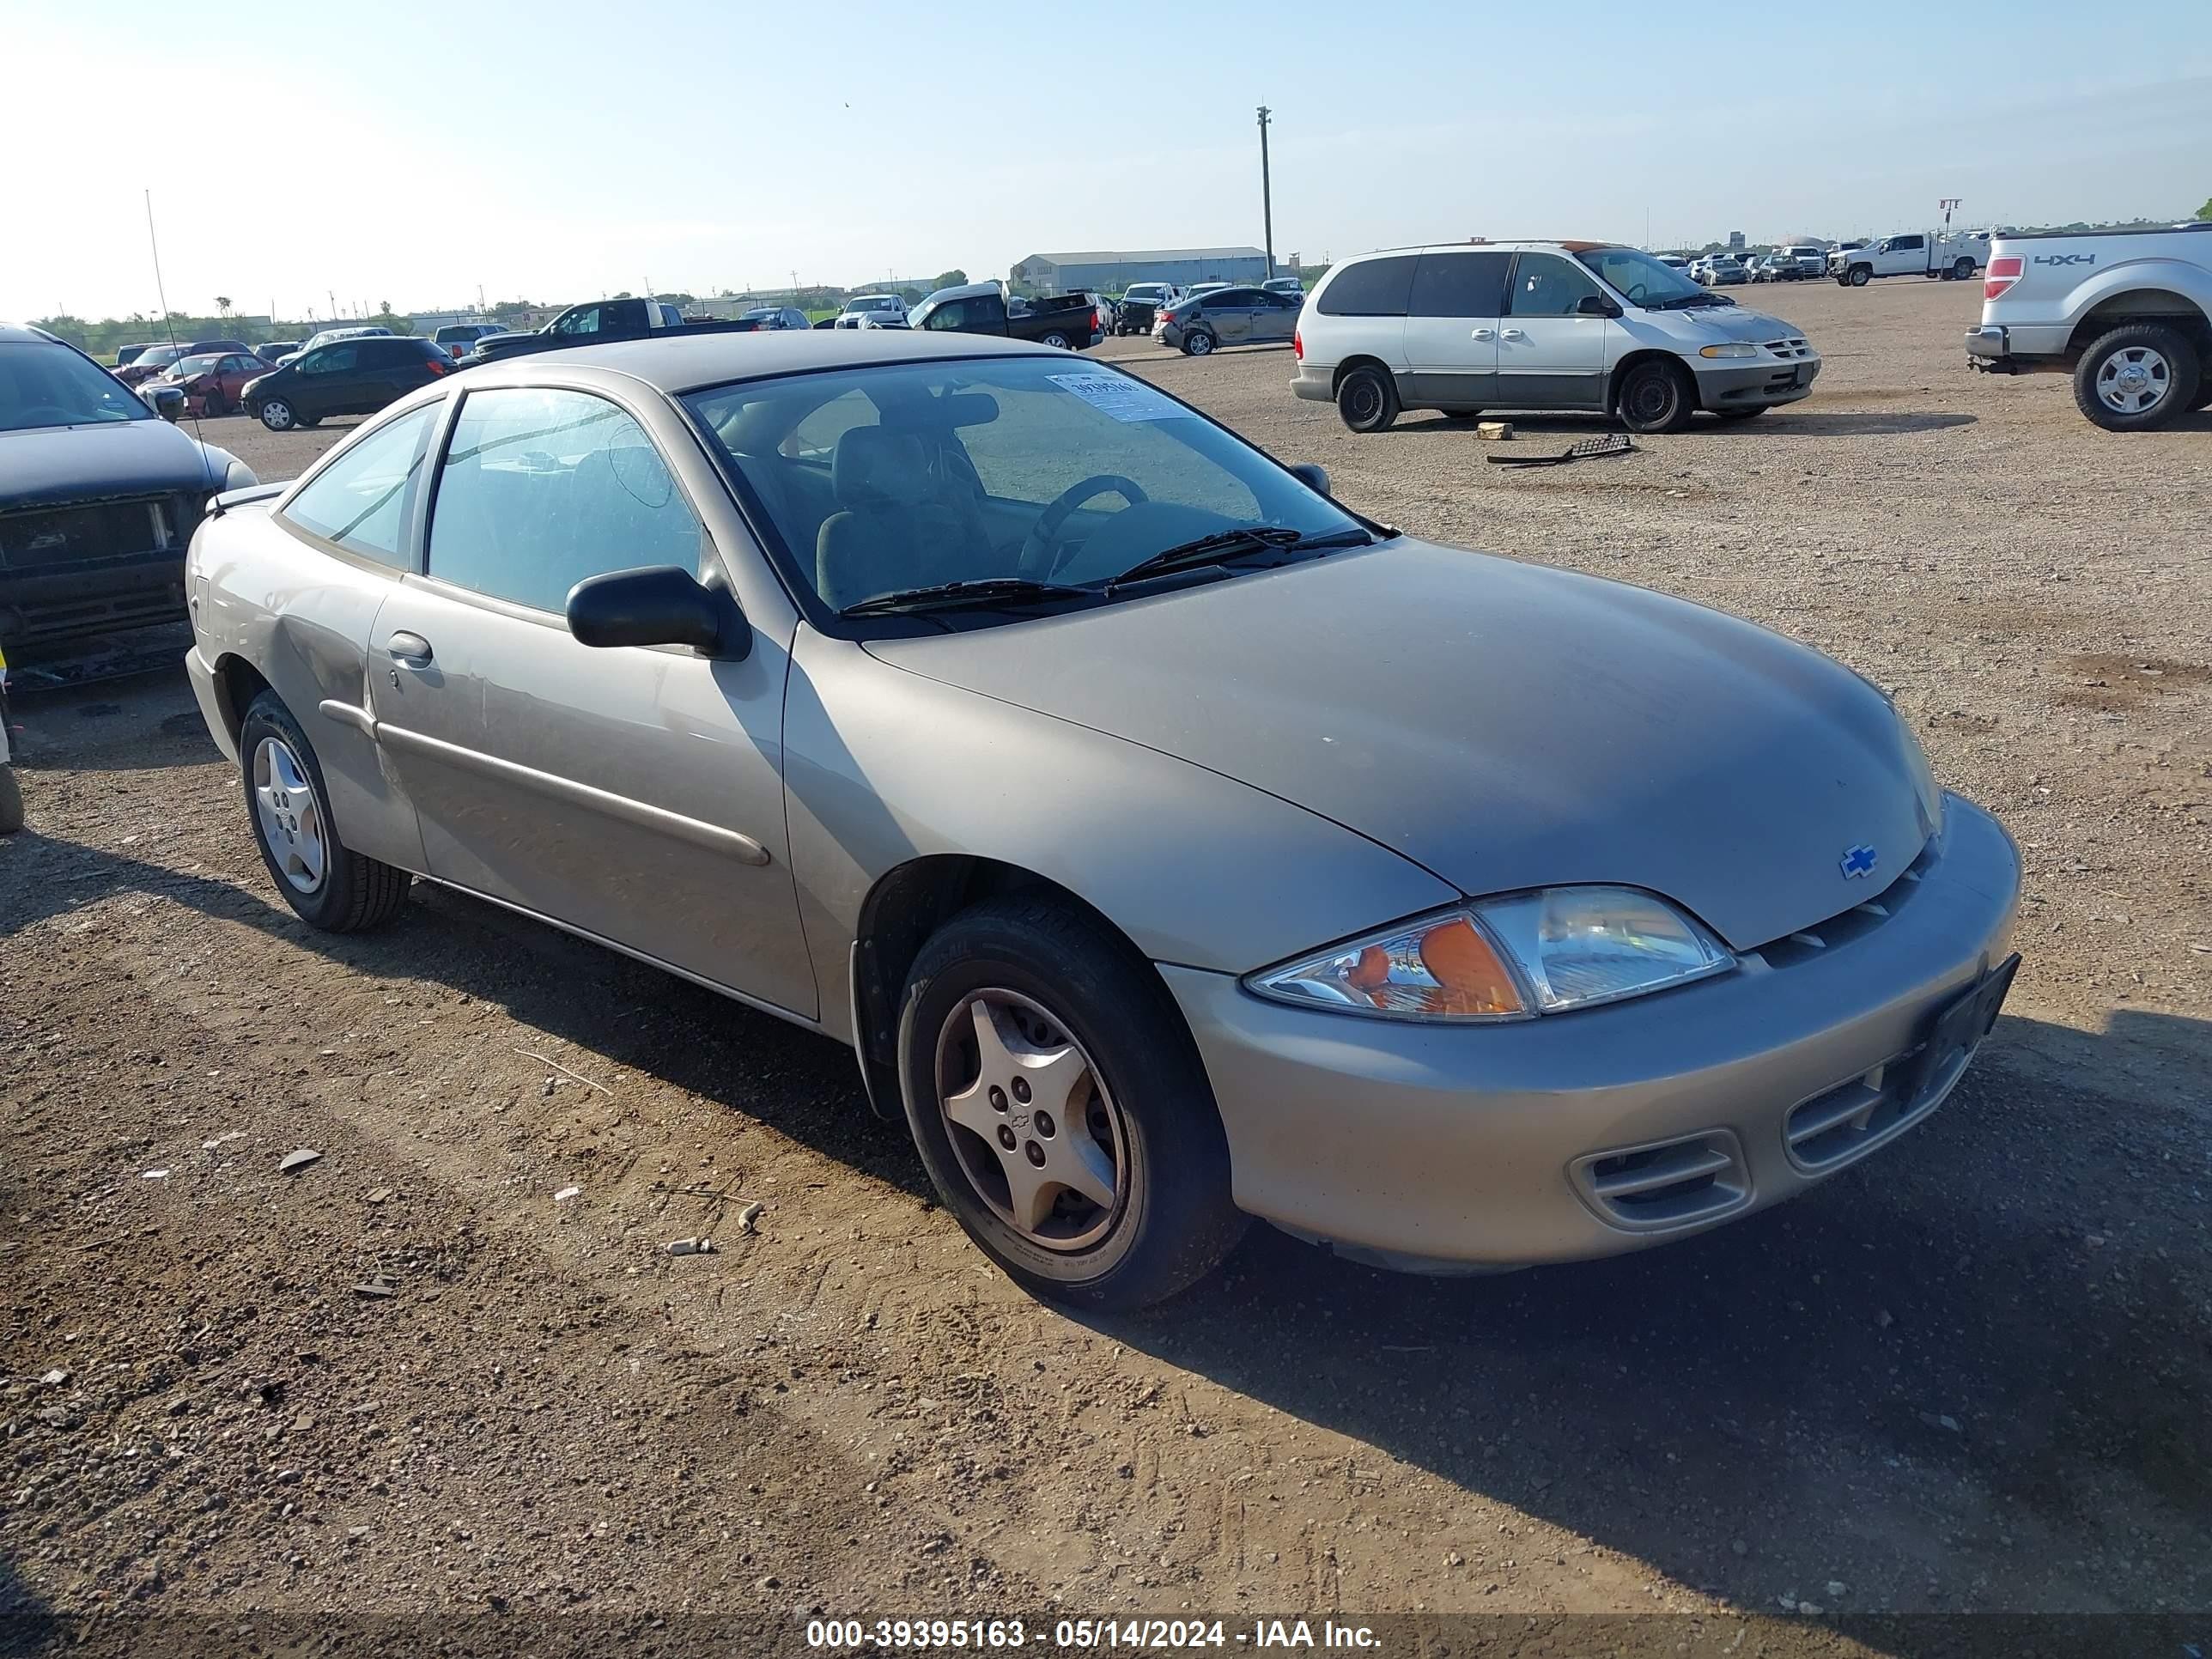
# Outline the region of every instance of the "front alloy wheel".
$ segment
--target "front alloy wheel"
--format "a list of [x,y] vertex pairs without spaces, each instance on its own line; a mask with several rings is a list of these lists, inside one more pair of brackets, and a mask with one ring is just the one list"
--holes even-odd
[[1227,1141],[1190,1034],[1157,970],[1098,919],[1045,895],[1016,895],[986,902],[952,918],[922,946],[908,976],[896,1037],[902,1102],[919,1152],[941,1200],[978,1248],[1032,1293],[1097,1310],[1132,1310],[1161,1301],[1202,1277],[1234,1246],[1248,1223],[1231,1200]]

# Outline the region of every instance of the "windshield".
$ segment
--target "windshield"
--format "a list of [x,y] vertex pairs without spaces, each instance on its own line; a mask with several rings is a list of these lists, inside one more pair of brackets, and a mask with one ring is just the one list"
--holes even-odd
[[1620,246],[1607,246],[1585,250],[1577,255],[1580,261],[1629,302],[1642,307],[1704,295],[1704,290],[1680,271],[1639,249]]
[[1358,521],[1236,437],[1133,376],[1057,355],[939,362],[791,376],[694,392],[684,401],[726,455],[756,514],[769,520],[788,578],[834,611],[889,593],[950,582],[1028,579],[1066,584],[1104,583],[1156,554],[1219,532],[1262,525],[1301,538],[1363,533]]
[[180,361],[172,367],[168,373],[178,378],[186,378],[213,371],[221,361],[220,353],[188,357]]
[[109,374],[65,345],[45,341],[0,342],[0,432],[155,419],[149,406]]

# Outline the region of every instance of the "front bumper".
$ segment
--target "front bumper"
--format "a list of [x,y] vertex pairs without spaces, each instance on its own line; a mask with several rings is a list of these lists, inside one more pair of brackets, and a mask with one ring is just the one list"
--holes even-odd
[[[1948,796],[1942,835],[1905,878],[1881,896],[1887,918],[1852,911],[1837,920],[1830,948],[1772,946],[1730,975],[1617,1005],[1510,1024],[1458,1026],[1375,1021],[1281,1006],[1251,995],[1231,975],[1162,965],[1206,1066],[1230,1143],[1235,1200],[1249,1212],[1389,1266],[1467,1270],[1614,1255],[1704,1230],[1791,1196],[1883,1145],[1938,1105],[1964,1065],[1940,1068],[1909,1097],[1901,1084],[1939,1011],[1989,973],[2003,955],[2018,893],[2019,864],[2008,836],[1986,811]],[[1664,1170],[1678,1154],[1717,1165],[1707,1186],[1670,1211],[1665,1188],[1622,1203],[1607,1193]],[[1844,1110],[1839,1127],[1814,1131]]]
[[1684,359],[1691,363],[1702,407],[1710,411],[1736,408],[1774,406],[1800,400],[1808,396],[1822,367],[1820,358],[1758,361]]

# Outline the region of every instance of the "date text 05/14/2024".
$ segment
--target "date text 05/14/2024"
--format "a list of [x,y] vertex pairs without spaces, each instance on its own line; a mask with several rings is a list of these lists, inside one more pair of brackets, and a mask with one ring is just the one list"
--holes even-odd
[[1169,1650],[1199,1649],[1377,1650],[1382,1639],[1370,1626],[1302,1620],[1260,1620],[1237,1629],[1219,1620],[1060,1619],[1048,1627],[1016,1619],[923,1619],[870,1620],[831,1618],[808,1621],[805,1635],[809,1647],[835,1650],[1010,1650],[1035,1646],[1075,1651]]

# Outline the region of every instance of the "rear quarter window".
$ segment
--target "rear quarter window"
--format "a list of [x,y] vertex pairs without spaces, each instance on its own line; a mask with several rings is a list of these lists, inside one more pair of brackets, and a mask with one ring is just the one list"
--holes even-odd
[[1348,265],[1334,275],[1323,289],[1316,306],[1322,314],[1349,316],[1405,316],[1418,256],[1405,255],[1379,258]]

